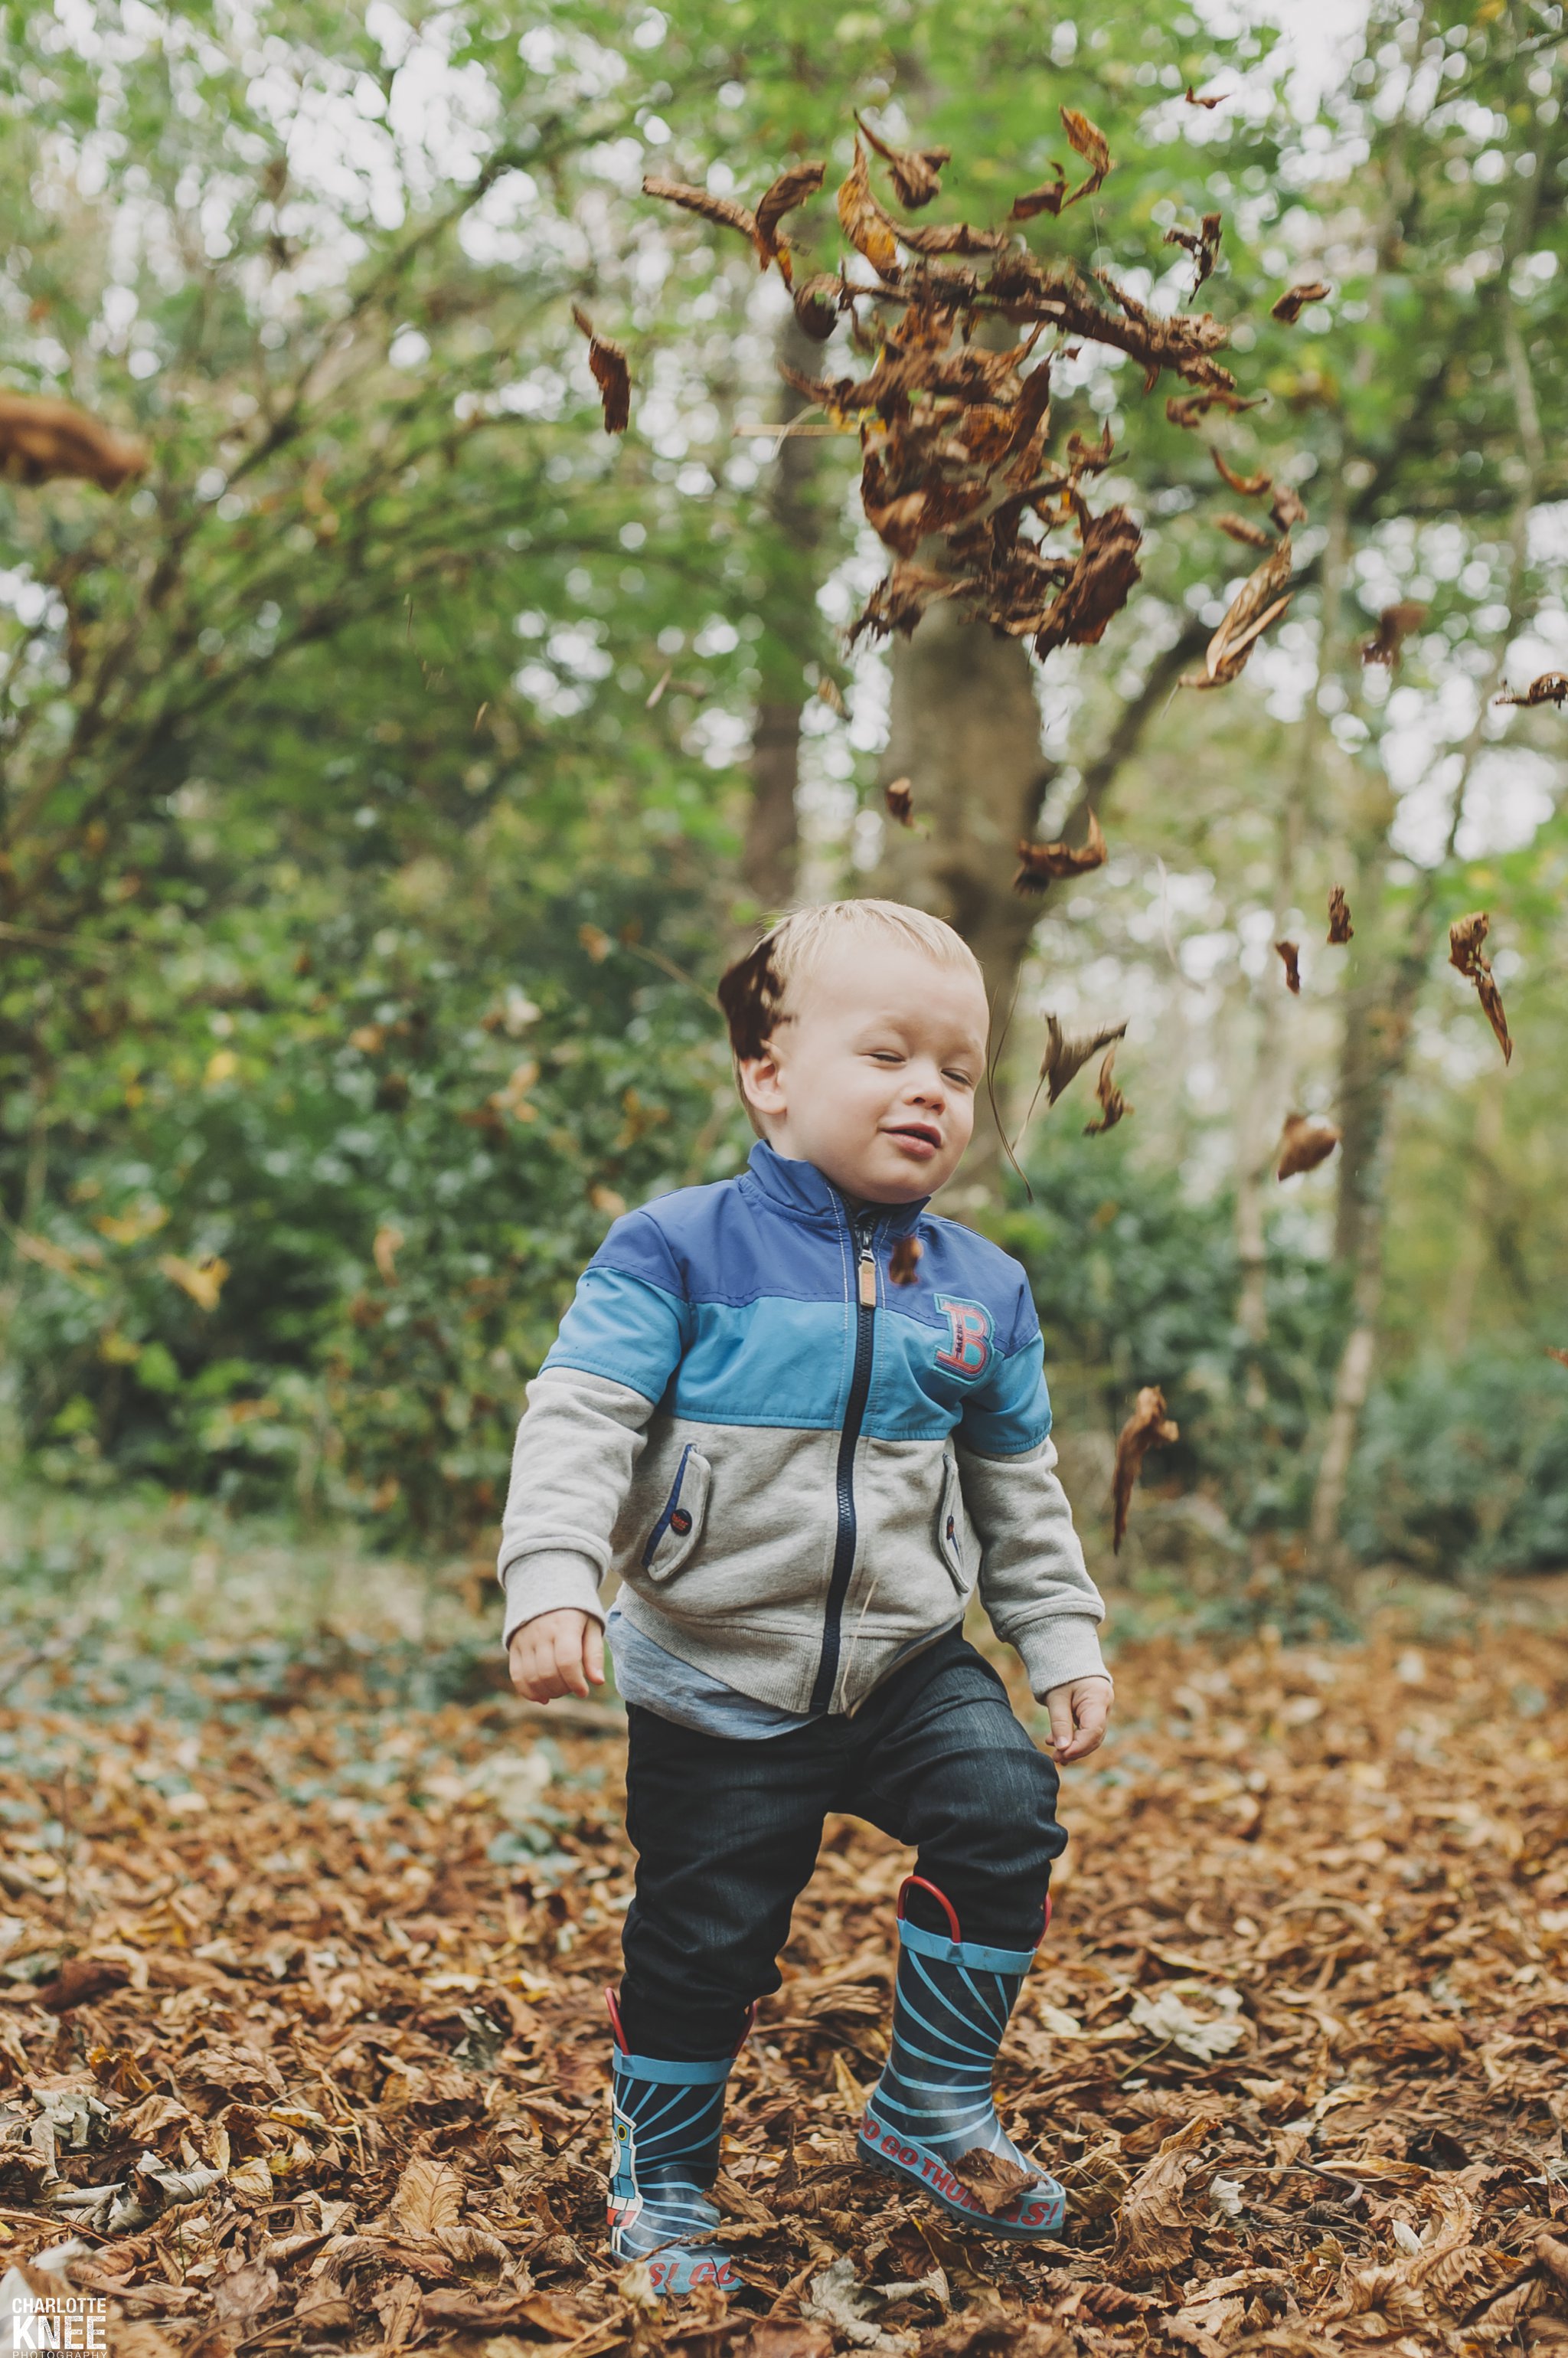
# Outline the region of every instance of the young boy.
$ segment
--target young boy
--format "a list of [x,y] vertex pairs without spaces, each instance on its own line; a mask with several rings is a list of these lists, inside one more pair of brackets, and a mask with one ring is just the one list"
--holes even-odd
[[[1021,1266],[979,1234],[925,1211],[965,1152],[985,1065],[989,1010],[979,964],[953,929],[916,909],[863,899],[792,913],[721,985],[741,1094],[759,1140],[739,1178],[668,1194],[615,1220],[584,1275],[520,1422],[499,1558],[513,1683],[532,1701],[587,1692],[602,1678],[600,1581],[612,1569],[622,1584],[608,1628],[629,1728],[627,1824],[639,1858],[613,2024],[611,2244],[616,2256],[645,2259],[661,2292],[737,2283],[708,2192],[717,2171],[724,2086],[761,1996],[775,1990],[794,1900],[811,1875],[827,1812],[857,1813],[918,1852],[898,1904],[899,1958],[888,2061],[860,2126],[861,2157],[920,2185],[974,2230],[1029,2241],[1058,2231],[1063,2191],[1001,2129],[990,2074],[1010,2011],[1046,1922],[1049,1869],[1067,1839],[1055,1820],[1056,1771],[1012,1714],[1002,1682],[961,1633],[975,1592],[1049,1711],[1057,1762],[1085,1758],[1101,1742],[1111,1699],[1096,1635],[1102,1613],[1056,1476],[1038,1321]],[[953,2165],[1006,2188],[1011,2198],[988,2215]]]

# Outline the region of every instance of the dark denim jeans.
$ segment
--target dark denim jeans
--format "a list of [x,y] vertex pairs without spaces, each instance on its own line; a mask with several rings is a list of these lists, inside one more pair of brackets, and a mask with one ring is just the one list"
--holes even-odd
[[[621,2009],[632,2052],[673,2059],[710,2058],[731,2050],[741,2038],[750,2002],[781,1986],[775,1957],[787,1940],[793,1902],[812,1874],[827,1812],[853,1813],[917,1850],[917,1870],[952,1900],[965,1940],[1013,1950],[1033,1948],[1042,1931],[1050,1867],[1067,1840],[1054,1815],[1057,1772],[1013,1715],[1000,1678],[955,1629],[888,1677],[852,1716],[828,1715],[776,1738],[752,1741],[693,1733],[635,1705],[629,1707],[628,1831],[638,1854],[635,1898],[626,1918]],[[927,1901],[910,1911],[935,1929],[946,1929]]]

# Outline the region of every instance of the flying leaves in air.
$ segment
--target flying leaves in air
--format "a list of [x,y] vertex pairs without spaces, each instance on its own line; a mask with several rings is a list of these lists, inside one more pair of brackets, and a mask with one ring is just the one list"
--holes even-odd
[[895,276],[899,267],[896,243],[889,219],[871,193],[865,151],[857,138],[852,169],[838,189],[836,202],[840,227],[851,244],[883,277]]
[[1546,1355],[1563,1366],[1568,1368],[1568,1350],[1551,1346],[1545,1347]]
[[1506,1064],[1511,1061],[1512,1046],[1500,994],[1493,978],[1491,966],[1482,947],[1489,930],[1489,913],[1478,910],[1454,922],[1450,928],[1450,964],[1474,983],[1483,1010],[1502,1049]]
[[1086,838],[1082,845],[1069,845],[1064,841],[1040,842],[1020,840],[1018,848],[1022,863],[1014,879],[1014,889],[1022,892],[1042,892],[1049,882],[1089,871],[1104,864],[1108,855],[1106,840],[1097,815],[1089,811]]
[[1216,525],[1232,539],[1254,548],[1271,548],[1275,545],[1273,538],[1266,529],[1249,519],[1232,513],[1221,513],[1214,518]]
[[1287,533],[1306,519],[1307,511],[1304,503],[1292,487],[1286,484],[1276,484],[1271,504],[1271,516],[1281,533]]
[[1165,1400],[1159,1386],[1145,1386],[1139,1390],[1133,1413],[1122,1427],[1117,1442],[1113,1484],[1113,1552],[1119,1552],[1126,1529],[1131,1495],[1144,1460],[1152,1447],[1172,1444],[1179,1439],[1179,1426],[1167,1414]]
[[1117,1047],[1112,1044],[1102,1062],[1097,1083],[1097,1095],[1101,1109],[1100,1119],[1091,1120],[1085,1125],[1084,1135],[1101,1134],[1108,1131],[1133,1111],[1112,1077]]
[[1328,282],[1310,281],[1293,285],[1280,296],[1271,308],[1271,315],[1283,325],[1294,325],[1303,309],[1310,305],[1325,300],[1333,290]]
[[1299,946],[1292,941],[1277,941],[1273,946],[1282,963],[1287,988],[1292,995],[1300,995],[1302,985],[1299,963]]
[[1064,168],[1054,161],[1051,168],[1054,177],[1052,180],[1035,189],[1022,193],[1014,200],[1009,217],[1012,222],[1025,222],[1044,213],[1059,216],[1066,189],[1066,175]]
[[939,173],[951,158],[951,149],[942,146],[909,151],[884,142],[858,114],[855,120],[869,145],[887,165],[900,202],[910,211],[921,209],[939,193]]
[[1065,1034],[1057,1018],[1049,1012],[1045,1017],[1046,1045],[1040,1069],[1040,1078],[1046,1087],[1048,1105],[1054,1105],[1078,1071],[1092,1058],[1126,1035],[1127,1020],[1079,1035]]
[[1329,929],[1326,941],[1331,945],[1345,945],[1353,937],[1354,928],[1345,890],[1336,884],[1331,890],[1328,905]]
[[1278,543],[1237,594],[1208,645],[1204,672],[1182,676],[1180,685],[1205,690],[1227,685],[1239,676],[1259,636],[1267,626],[1283,613],[1291,602],[1291,593],[1284,590],[1292,572],[1292,554],[1289,538]]
[[1219,106],[1232,93],[1225,92],[1208,96],[1199,96],[1190,83],[1185,89],[1184,101],[1186,104],[1212,111]]
[[892,1282],[902,1287],[916,1283],[918,1264],[923,1253],[923,1246],[916,1237],[905,1235],[895,1239],[890,1257],[889,1274]]
[[1423,604],[1412,601],[1400,601],[1384,608],[1379,615],[1376,631],[1361,644],[1360,655],[1364,665],[1381,665],[1391,669],[1397,665],[1404,639],[1425,622],[1429,609]]
[[884,805],[890,815],[901,825],[910,827],[914,823],[914,804],[912,784],[909,777],[903,777],[885,784],[883,791]]
[[0,392],[0,474],[30,486],[62,478],[89,481],[112,492],[146,470],[149,457],[147,446],[139,439],[122,435],[77,406],[55,398]]
[[817,159],[795,165],[777,177],[759,201],[754,218],[759,243],[777,264],[787,286],[792,282],[792,269],[786,246],[779,234],[779,224],[785,215],[807,200],[822,188],[827,166]]
[[642,185],[644,195],[675,204],[719,226],[732,228],[748,237],[758,255],[760,267],[765,270],[773,254],[761,234],[756,215],[735,200],[715,195],[703,189],[654,175],[644,177]]
[[1498,704],[1519,707],[1532,707],[1550,704],[1561,708],[1568,698],[1568,673],[1552,672],[1539,676],[1520,692],[1504,692],[1494,698]]
[[1180,245],[1193,259],[1195,273],[1192,292],[1195,296],[1212,274],[1217,261],[1223,231],[1222,216],[1217,211],[1203,216],[1199,232],[1194,233],[1173,226],[1166,231],[1164,243]]
[[1087,178],[1063,200],[1064,205],[1074,204],[1085,196],[1096,193],[1113,167],[1107,141],[1102,132],[1086,115],[1076,110],[1062,106],[1058,113],[1072,148],[1090,166]]
[[624,431],[629,422],[631,385],[627,357],[622,345],[599,334],[581,307],[572,306],[573,322],[589,341],[589,365],[600,394],[605,433],[611,435]]
[[1167,397],[1166,415],[1171,425],[1188,430],[1195,430],[1210,409],[1217,407],[1233,416],[1260,406],[1264,396],[1244,397],[1230,387],[1211,386],[1201,392],[1186,395]]
[[1315,1122],[1299,1111],[1288,1115],[1281,1138],[1276,1176],[1279,1181],[1313,1170],[1327,1159],[1340,1142],[1342,1132],[1336,1125],[1326,1121]]
[[1211,447],[1211,458],[1217,471],[1227,485],[1240,496],[1251,498],[1261,496],[1272,488],[1272,478],[1267,471],[1260,471],[1249,476],[1239,474],[1232,469],[1217,447]]

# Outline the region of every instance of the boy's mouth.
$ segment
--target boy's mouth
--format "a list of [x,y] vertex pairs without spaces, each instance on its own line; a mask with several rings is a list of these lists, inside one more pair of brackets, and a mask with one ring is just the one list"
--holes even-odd
[[908,1124],[888,1127],[885,1133],[919,1153],[924,1157],[939,1150],[942,1142],[940,1130],[932,1123],[914,1122]]

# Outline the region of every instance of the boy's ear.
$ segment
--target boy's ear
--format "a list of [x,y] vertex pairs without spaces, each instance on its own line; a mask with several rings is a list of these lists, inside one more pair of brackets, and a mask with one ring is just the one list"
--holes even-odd
[[736,1071],[741,1096],[749,1109],[761,1116],[780,1116],[787,1110],[785,1091],[783,1083],[781,1065],[769,1043],[760,1056],[737,1059]]

